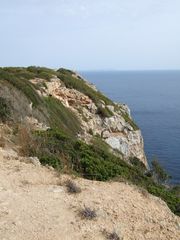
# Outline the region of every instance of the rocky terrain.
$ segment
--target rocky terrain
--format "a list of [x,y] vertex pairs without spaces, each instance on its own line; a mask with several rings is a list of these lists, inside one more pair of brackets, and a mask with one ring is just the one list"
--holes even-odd
[[[142,136],[141,132],[138,128],[134,128],[130,123],[125,120],[124,115],[128,116],[128,118],[132,120],[128,106],[124,104],[108,105],[102,100],[100,102],[97,106],[93,100],[89,97],[81,92],[71,88],[67,88],[61,80],[61,79],[57,77],[53,77],[49,81],[41,79],[35,79],[29,80],[35,85],[39,84],[39,82],[43,83],[42,87],[38,91],[39,94],[45,97],[49,96],[49,95],[54,97],[61,101],[64,105],[72,110],[77,115],[80,120],[83,131],[81,138],[86,140],[87,142],[91,139],[91,135],[100,135],[112,148],[120,151],[127,160],[130,157],[138,157],[147,167],[147,162],[144,151],[144,145]],[[105,117],[98,113],[98,109],[99,105],[103,109],[107,108],[112,116]],[[73,77],[77,79],[82,77],[74,73]],[[96,90],[98,90],[92,85],[87,85]],[[86,85],[88,83],[84,80]]]
[[[76,178],[71,179],[81,188],[81,192],[77,194],[72,194],[68,193],[64,182],[71,177],[64,175],[59,175],[53,170],[31,163],[31,159],[20,157],[11,149],[4,149],[0,148],[0,239],[5,240],[57,240],[61,239],[66,240],[75,240],[86,239],[90,240],[117,239],[108,237],[107,233],[116,232],[120,239],[127,240],[179,240],[180,232],[180,219],[172,213],[163,201],[134,186],[122,182],[120,183],[113,182],[105,183]],[[95,210],[97,215],[94,220],[82,219],[79,215],[79,211],[85,206]]]
[[[58,76],[52,74],[48,79],[44,78],[30,77],[29,81],[34,85],[36,91],[40,98],[46,98],[50,96],[59,100],[64,106],[72,111],[79,119],[81,126],[81,132],[79,137],[89,143],[93,135],[98,135],[114,149],[118,150],[127,161],[131,157],[136,157],[142,161],[147,167],[147,161],[145,156],[143,139],[140,130],[133,121],[131,117],[129,108],[125,104],[115,103],[110,100],[101,94],[99,92],[95,87],[80,77],[78,74],[63,69]],[[19,94],[18,87],[13,89],[9,83],[12,84],[8,79],[8,84],[4,84],[4,81],[0,83],[0,94],[8,100],[13,108],[14,116],[19,115],[18,117],[20,121],[27,120],[39,129],[45,127],[45,128],[50,126],[46,123],[47,126],[44,126],[43,122],[46,122],[42,113],[37,113],[37,110],[33,106],[33,100],[27,98],[22,89],[20,95]],[[87,94],[84,93],[77,88],[70,86],[64,81],[64,77],[69,77],[73,83],[78,81],[81,86],[83,84]],[[93,98],[98,93],[98,98]],[[90,91],[91,97],[88,91]]]
[[179,240],[180,232],[180,201],[177,188],[169,188],[156,179],[153,171],[149,169],[144,150],[143,138],[140,130],[131,117],[129,108],[125,104],[115,103],[100,92],[93,86],[76,73],[65,69],[55,70],[37,67],[30,67],[26,68],[0,68],[0,240],[33,240],[80,239],[139,240],[143,239],[152,240]]

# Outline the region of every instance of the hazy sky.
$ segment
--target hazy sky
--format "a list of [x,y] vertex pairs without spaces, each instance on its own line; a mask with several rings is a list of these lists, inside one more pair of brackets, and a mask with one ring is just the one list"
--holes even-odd
[[21,66],[34,65],[54,67],[58,67],[62,66],[76,70],[93,69],[109,70],[168,69],[180,69],[180,0],[0,0],[0,66]]

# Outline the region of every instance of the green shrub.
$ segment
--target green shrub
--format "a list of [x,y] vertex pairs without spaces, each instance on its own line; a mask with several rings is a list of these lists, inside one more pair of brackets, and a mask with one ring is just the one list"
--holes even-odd
[[59,158],[56,157],[52,155],[47,155],[45,156],[41,156],[40,159],[41,164],[46,165],[52,166],[54,168],[58,170],[62,169],[62,165]]
[[155,159],[151,162],[152,166],[152,170],[154,174],[154,176],[157,182],[159,183],[163,183],[167,182],[167,179],[168,181],[170,177],[165,171],[159,163],[157,159]]
[[55,75],[56,75],[56,71],[53,70],[48,68],[42,67],[31,66],[27,68],[27,71],[33,73],[35,77],[42,78],[48,80],[50,80],[54,74]]
[[0,81],[2,80],[7,82],[12,85],[21,92],[24,93],[27,98],[32,102],[34,106],[38,106],[41,102],[42,104],[42,100],[41,98],[36,91],[35,88],[32,83],[25,78],[23,77],[16,76],[16,74],[12,73],[13,72],[8,70],[10,69],[0,69]]
[[129,159],[130,163],[139,170],[143,172],[145,172],[146,171],[146,167],[142,161],[139,161],[141,160],[136,157],[133,157]]

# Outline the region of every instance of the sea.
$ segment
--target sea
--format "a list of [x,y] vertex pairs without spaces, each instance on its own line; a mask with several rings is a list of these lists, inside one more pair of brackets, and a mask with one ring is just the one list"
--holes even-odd
[[116,102],[125,103],[130,107],[133,118],[140,128],[144,139],[145,150],[149,165],[155,157],[172,178],[171,181],[172,184],[180,184],[180,71],[81,71],[81,75],[90,82],[96,85],[99,90]]

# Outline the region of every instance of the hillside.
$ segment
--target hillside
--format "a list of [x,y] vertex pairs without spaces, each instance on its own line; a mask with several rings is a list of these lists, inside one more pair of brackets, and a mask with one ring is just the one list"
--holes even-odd
[[[180,228],[180,219],[172,213],[163,201],[132,185],[121,182],[100,182],[71,177],[66,175],[58,175],[56,171],[41,166],[30,164],[31,159],[24,157],[19,157],[13,150],[0,148],[0,239],[13,240],[60,240],[79,240],[83,239],[94,240],[108,239],[115,240],[121,239],[126,240],[143,240],[147,239],[152,240],[179,240]],[[83,218],[78,214],[85,206],[92,209],[97,214],[96,218],[91,220]],[[75,194],[67,192],[66,180],[71,178],[82,191],[79,193]]]
[[21,157],[37,157],[42,165],[51,167],[61,174],[69,174],[92,180],[105,181],[127,182],[135,185],[164,200],[172,211],[179,216],[180,212],[180,202],[178,196],[174,190],[156,182],[153,177],[149,169],[144,151],[143,140],[140,130],[131,117],[129,108],[124,104],[115,103],[106,97],[93,86],[76,73],[62,68],[56,71],[48,68],[32,67],[26,68],[0,68],[0,147],[14,149]]

